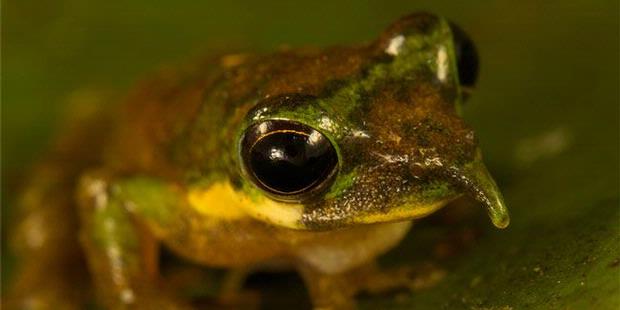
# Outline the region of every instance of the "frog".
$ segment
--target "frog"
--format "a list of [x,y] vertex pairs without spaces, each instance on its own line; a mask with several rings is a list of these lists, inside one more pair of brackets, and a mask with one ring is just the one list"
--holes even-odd
[[[484,207],[493,225],[501,229],[509,225],[509,214],[500,190],[484,164],[476,135],[462,118],[462,111],[476,81],[478,60],[474,45],[464,31],[444,18],[424,11],[404,16],[386,28],[373,42],[323,48],[283,48],[271,53],[240,53],[203,57],[188,64],[166,67],[146,78],[119,101],[111,113],[92,113],[69,126],[53,145],[46,158],[35,167],[21,197],[18,220],[12,235],[12,248],[19,264],[9,299],[16,308],[51,309],[82,308],[93,295],[101,306],[111,309],[192,309],[192,301],[177,294],[161,275],[159,258],[162,248],[183,259],[204,267],[251,270],[274,264],[294,269],[301,275],[315,309],[355,309],[357,293],[371,289],[387,271],[376,267],[376,259],[398,245],[415,222],[463,196],[471,197]],[[82,96],[80,101],[108,101],[105,97],[94,94]]]

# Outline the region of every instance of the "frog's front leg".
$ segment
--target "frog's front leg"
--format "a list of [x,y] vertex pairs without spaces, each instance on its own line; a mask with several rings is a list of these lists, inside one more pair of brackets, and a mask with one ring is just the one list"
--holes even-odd
[[303,279],[309,292],[314,309],[355,309],[355,301],[354,297],[357,291],[357,287],[351,283],[345,273],[331,274],[325,273],[307,264],[301,264],[297,268]]
[[[157,258],[157,240],[160,234],[165,233],[166,224],[176,225],[180,223],[169,223],[180,220],[174,213],[174,205],[181,202],[180,197],[173,187],[161,182],[140,178],[132,178],[111,181],[101,175],[92,174],[82,178],[79,190],[80,218],[81,222],[81,239],[91,273],[101,302],[110,309],[125,308],[168,309],[190,308],[162,287],[158,281]],[[157,227],[163,228],[158,232],[152,229]]]

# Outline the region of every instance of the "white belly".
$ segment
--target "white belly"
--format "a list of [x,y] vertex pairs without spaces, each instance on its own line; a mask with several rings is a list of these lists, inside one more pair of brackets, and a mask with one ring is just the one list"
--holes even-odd
[[376,257],[386,252],[400,242],[406,234],[412,225],[411,221],[375,224],[355,227],[339,231],[327,232],[325,238],[297,246],[296,251],[297,257],[321,272],[327,274],[334,274],[343,272],[362,265],[371,261]]

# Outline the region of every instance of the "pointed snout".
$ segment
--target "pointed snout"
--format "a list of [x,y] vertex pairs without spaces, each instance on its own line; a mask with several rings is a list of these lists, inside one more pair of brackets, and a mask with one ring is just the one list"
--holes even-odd
[[488,171],[479,154],[473,161],[462,167],[452,167],[449,172],[452,183],[463,191],[479,202],[485,207],[492,222],[497,228],[506,228],[510,222],[510,217],[502,195],[496,183]]

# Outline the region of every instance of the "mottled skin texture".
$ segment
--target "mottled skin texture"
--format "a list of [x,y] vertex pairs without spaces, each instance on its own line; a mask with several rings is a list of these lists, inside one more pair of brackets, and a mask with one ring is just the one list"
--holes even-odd
[[[124,101],[114,120],[90,121],[76,133],[69,129],[45,162],[35,172],[23,200],[22,216],[14,236],[21,265],[10,301],[47,308],[80,306],[86,296],[73,289],[77,277],[85,277],[81,264],[84,256],[100,302],[110,308],[187,308],[191,301],[178,299],[159,277],[157,262],[158,244],[162,244],[178,255],[207,266],[250,267],[274,260],[285,261],[302,273],[316,307],[352,308],[354,293],[373,287],[373,275],[360,282],[359,276],[376,257],[396,245],[408,230],[412,219],[425,216],[462,194],[470,194],[486,206],[496,227],[505,227],[509,220],[499,192],[483,166],[474,133],[457,115],[462,99],[455,62],[451,32],[446,20],[427,14],[415,14],[400,19],[371,44],[318,50],[284,50],[268,55],[230,55],[212,58],[179,68],[166,69],[139,85]],[[276,201],[253,183],[240,163],[240,143],[246,128],[258,122],[273,119],[293,120],[317,129],[331,141],[339,156],[337,176],[319,191],[289,202]],[[44,235],[43,241],[33,241],[32,235]],[[354,283],[348,275],[359,273]],[[49,267],[60,272],[50,276]],[[35,220],[45,215],[47,221]]]

